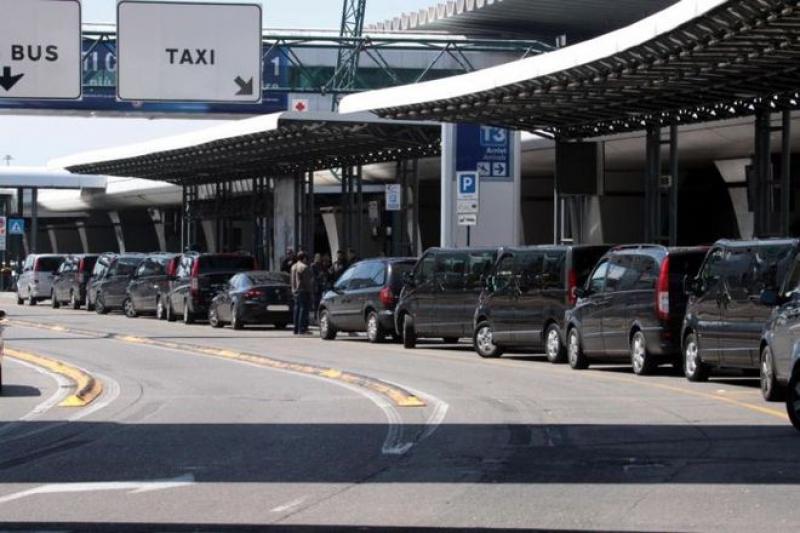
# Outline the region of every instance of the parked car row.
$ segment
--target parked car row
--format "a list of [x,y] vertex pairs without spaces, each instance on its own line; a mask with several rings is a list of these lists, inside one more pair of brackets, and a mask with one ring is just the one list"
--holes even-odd
[[[542,246],[474,249],[430,249],[420,258],[385,258],[364,260],[351,266],[321,298],[318,313],[321,339],[334,340],[338,333],[365,332],[370,343],[396,339],[412,350],[421,339],[438,338],[449,344],[469,337],[477,354],[484,358],[500,357],[506,350],[543,350],[551,363],[567,363],[578,371],[593,364],[628,362],[636,375],[646,375],[667,364],[681,370],[689,381],[704,381],[718,368],[759,372],[762,394],[767,401],[786,400],[792,422],[800,429],[800,270],[800,239],[772,239],[756,241],[721,240],[710,247],[667,247],[649,244],[617,246]],[[120,309],[129,317],[152,313],[164,321],[208,319],[210,326],[239,329],[248,324],[272,324],[282,329],[292,321],[293,300],[287,274],[258,271],[252,256],[233,254],[189,254],[32,255],[26,258],[17,289],[17,302],[32,304],[50,297],[54,308],[67,304],[76,309],[82,306],[101,314]]]
[[239,330],[247,324],[271,324],[284,329],[292,320],[292,301],[287,274],[257,271],[255,260],[251,256],[238,254],[206,254],[191,252],[182,254],[158,253],[106,253],[98,255],[32,255],[27,258],[17,293],[17,304],[27,302],[32,305],[49,298],[54,309],[66,304],[75,309],[85,308],[101,315],[120,309],[130,319],[142,315],[154,315],[163,320],[174,321],[179,318],[188,324],[200,319],[208,319],[212,327],[221,327],[226,323]]
[[320,336],[329,341],[340,331],[364,331],[373,343],[389,338],[401,340],[406,348],[413,349],[420,339],[438,338],[449,344],[470,336],[477,355],[486,358],[500,357],[508,349],[543,350],[551,363],[567,363],[578,371],[593,364],[629,362],[636,375],[652,374],[658,366],[668,364],[682,371],[689,381],[704,381],[718,368],[760,372],[761,392],[767,401],[785,400],[792,423],[800,428],[800,240],[774,239],[757,241],[722,240],[709,247],[667,247],[649,244],[618,246],[543,246],[491,249],[430,249],[412,265],[411,259],[364,260],[349,269],[320,303]]

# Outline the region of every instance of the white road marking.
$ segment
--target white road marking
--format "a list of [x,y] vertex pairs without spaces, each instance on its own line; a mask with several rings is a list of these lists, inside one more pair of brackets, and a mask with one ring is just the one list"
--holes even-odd
[[276,507],[270,510],[270,512],[275,513],[282,513],[293,509],[297,507],[306,501],[307,497],[301,497],[284,504]]
[[425,401],[429,405],[433,405],[434,409],[425,422],[426,428],[416,442],[420,442],[432,436],[438,429],[446,418],[450,407],[448,403],[441,399],[428,393],[417,390],[402,384],[386,381],[389,383],[400,388],[404,389]]
[[127,491],[131,494],[136,494],[171,489],[185,487],[195,484],[195,478],[193,474],[188,474],[167,480],[140,481],[128,482],[95,482],[50,484],[0,497],[0,504],[2,504],[36,495],[107,491]]

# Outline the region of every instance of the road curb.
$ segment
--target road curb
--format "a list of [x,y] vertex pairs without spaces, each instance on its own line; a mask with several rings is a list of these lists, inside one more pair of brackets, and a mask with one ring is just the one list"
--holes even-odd
[[59,332],[101,337],[133,344],[146,345],[206,355],[219,358],[244,362],[264,367],[306,375],[310,375],[333,381],[342,382],[372,391],[387,398],[397,407],[426,407],[426,402],[412,393],[394,385],[371,377],[332,368],[280,360],[261,355],[218,348],[213,348],[191,344],[156,340],[148,338],[119,334],[94,331],[77,328],[70,328],[60,325],[47,325],[13,318],[10,323],[25,327],[31,327]]
[[59,403],[59,407],[83,407],[88,405],[96,399],[103,392],[103,386],[101,382],[88,373],[79,368],[57,360],[28,352],[6,347],[5,352],[6,356],[34,365],[65,377],[74,382],[77,391]]

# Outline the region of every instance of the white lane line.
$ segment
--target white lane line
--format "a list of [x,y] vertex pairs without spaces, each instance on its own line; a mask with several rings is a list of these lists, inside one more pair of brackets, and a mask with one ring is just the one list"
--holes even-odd
[[395,382],[386,382],[390,384],[406,390],[412,394],[419,397],[429,405],[433,405],[434,407],[431,413],[426,420],[425,425],[425,429],[417,440],[417,443],[427,439],[435,433],[444,421],[448,413],[450,406],[447,402],[435,396]]
[[289,511],[299,506],[307,500],[307,497],[301,497],[284,504],[276,507],[270,510],[271,513],[281,513]]

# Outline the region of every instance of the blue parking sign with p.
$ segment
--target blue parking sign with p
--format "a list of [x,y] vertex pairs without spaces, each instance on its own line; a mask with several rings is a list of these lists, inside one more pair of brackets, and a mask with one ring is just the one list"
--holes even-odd
[[479,180],[477,172],[460,172],[457,174],[458,198],[460,200],[475,200],[478,198],[479,190]]

